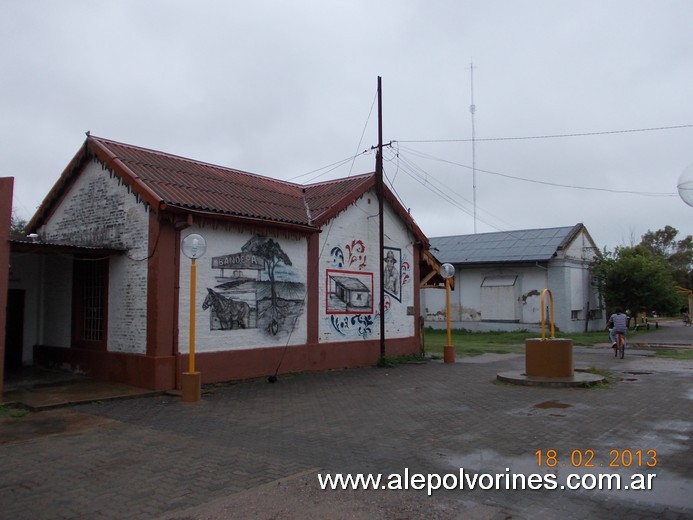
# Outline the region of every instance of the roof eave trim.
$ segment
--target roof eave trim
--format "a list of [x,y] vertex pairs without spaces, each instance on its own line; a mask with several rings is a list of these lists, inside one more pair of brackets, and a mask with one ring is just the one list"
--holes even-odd
[[159,209],[163,212],[196,216],[205,219],[214,220],[259,226],[270,227],[274,227],[311,234],[314,233],[320,233],[321,231],[318,227],[296,223],[278,221],[255,217],[249,217],[196,209],[165,203],[161,203]]

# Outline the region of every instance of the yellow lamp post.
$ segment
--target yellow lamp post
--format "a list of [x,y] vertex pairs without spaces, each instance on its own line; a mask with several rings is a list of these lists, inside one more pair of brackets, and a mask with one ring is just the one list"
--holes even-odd
[[206,241],[201,235],[193,233],[185,237],[181,244],[181,249],[184,255],[191,259],[190,274],[190,297],[189,326],[189,346],[188,371],[182,374],[182,397],[184,402],[195,402],[201,400],[201,373],[195,371],[195,304],[196,282],[196,259],[204,255],[206,248]]
[[444,347],[443,351],[444,363],[455,363],[455,354],[454,347],[452,343],[451,332],[451,322],[450,299],[450,284],[451,280],[454,276],[455,270],[453,264],[446,263],[441,266],[440,273],[445,280],[446,300],[446,311],[447,333],[447,343]]

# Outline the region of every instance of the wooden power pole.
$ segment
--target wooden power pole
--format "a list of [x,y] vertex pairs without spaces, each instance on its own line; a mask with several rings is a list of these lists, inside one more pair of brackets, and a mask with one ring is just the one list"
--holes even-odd
[[384,298],[385,294],[384,285],[384,232],[383,228],[384,222],[384,194],[383,171],[383,159],[382,155],[383,151],[382,122],[382,100],[381,77],[377,77],[378,126],[378,145],[376,157],[376,188],[378,200],[379,222],[379,289],[380,302],[379,306],[380,318],[380,354],[381,360],[385,355],[385,312]]

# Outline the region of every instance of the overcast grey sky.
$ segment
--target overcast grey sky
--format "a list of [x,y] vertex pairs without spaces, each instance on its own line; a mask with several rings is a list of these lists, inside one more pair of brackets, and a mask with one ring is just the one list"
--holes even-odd
[[[14,207],[17,215],[28,220],[90,131],[98,136],[303,184],[374,170],[377,133],[375,98],[378,75],[382,77],[384,142],[396,141],[384,152],[386,177],[427,236],[474,233],[474,194],[477,232],[574,225],[583,221],[600,248],[628,245],[647,231],[673,225],[684,235],[693,233],[693,209],[682,202],[675,189],[681,172],[693,162],[693,40],[691,36],[693,0],[390,0],[196,1],[166,0],[2,0],[0,12],[0,176],[15,176]],[[474,60],[476,191],[473,186],[470,61]],[[594,133],[599,135],[526,139],[498,139]],[[601,133],[675,126],[683,128],[633,132]],[[359,155],[336,169],[319,169]]]

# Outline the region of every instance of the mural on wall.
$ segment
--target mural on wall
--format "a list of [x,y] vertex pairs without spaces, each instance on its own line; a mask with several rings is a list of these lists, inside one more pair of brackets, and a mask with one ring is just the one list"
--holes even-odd
[[326,274],[326,314],[334,314],[373,313],[373,273],[327,269]]
[[333,247],[331,251],[332,259],[332,263],[338,268],[348,268],[346,269],[361,271],[366,267],[367,263],[366,247],[364,242],[359,239],[354,239],[350,244],[346,244],[344,248],[348,254],[344,255],[344,250],[338,246]]
[[385,292],[399,301],[401,301],[401,249],[395,248],[384,247],[383,252],[384,265],[383,270],[383,284]]
[[261,235],[255,235],[242,246],[241,251],[211,258],[211,267],[220,273],[215,277],[219,283],[213,289],[207,288],[208,293],[202,305],[203,310],[210,310],[210,330],[226,330],[255,328],[267,331],[270,335],[276,335],[283,330],[289,331],[303,311],[303,305],[305,297],[305,283],[296,281],[296,274],[291,268],[292,262],[277,240]]
[[[358,238],[342,246],[336,246],[331,249],[331,264],[334,269],[326,269],[325,297],[327,318],[333,330],[343,336],[367,338],[373,333],[373,327],[380,314],[379,310],[375,308],[374,301],[378,297],[374,293],[374,273],[365,271],[368,266],[366,243]],[[391,311],[392,306],[402,302],[402,289],[411,279],[411,265],[404,256],[400,248],[383,247],[383,287],[384,291],[383,312],[386,314]]]
[[331,265],[337,269],[326,269],[326,312],[333,330],[343,336],[352,337],[357,335],[365,339],[372,333],[373,317],[373,272],[363,272],[367,265],[367,250],[365,242],[360,239],[355,239],[341,247],[337,245],[331,249]]

